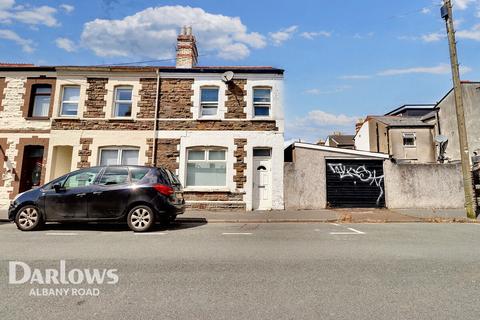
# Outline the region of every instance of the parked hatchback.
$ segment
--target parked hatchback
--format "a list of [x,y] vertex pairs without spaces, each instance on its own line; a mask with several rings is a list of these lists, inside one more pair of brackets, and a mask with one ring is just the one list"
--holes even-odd
[[178,179],[172,172],[163,168],[136,166],[98,166],[74,171],[56,179],[38,188],[24,192],[16,196],[9,208],[9,219],[15,222],[18,228],[23,231],[35,230],[47,222],[111,222],[126,221],[129,227],[136,232],[143,232],[149,230],[155,222],[170,223],[185,210],[182,187]]

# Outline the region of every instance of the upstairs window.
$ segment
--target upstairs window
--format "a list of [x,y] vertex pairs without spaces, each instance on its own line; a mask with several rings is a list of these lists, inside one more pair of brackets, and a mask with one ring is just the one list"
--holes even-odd
[[109,148],[102,148],[100,151],[100,158],[99,165],[103,166],[110,165],[139,165],[139,150],[135,148],[117,148],[111,147]]
[[219,88],[217,87],[204,87],[206,88],[201,88],[201,103],[200,101],[201,107],[201,116],[216,116],[218,111],[218,107]]
[[80,86],[66,86],[63,87],[61,107],[60,116],[77,116],[80,93]]
[[270,116],[271,110],[270,112],[271,106],[271,89],[269,88],[254,88],[253,91],[253,98],[254,116],[257,117],[266,117]]
[[403,145],[406,147],[415,147],[416,145],[416,138],[415,133],[403,133]]
[[114,97],[114,117],[132,117],[132,87],[116,87]]
[[222,187],[226,186],[226,149],[193,149],[188,150],[187,159],[187,177],[186,186],[195,186],[206,187],[211,186]]
[[32,91],[29,112],[29,117],[48,117],[49,115],[51,97],[52,89],[51,85],[47,84],[32,85]]

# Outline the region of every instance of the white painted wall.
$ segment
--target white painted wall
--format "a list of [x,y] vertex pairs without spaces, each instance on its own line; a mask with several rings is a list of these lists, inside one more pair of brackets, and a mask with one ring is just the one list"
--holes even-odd
[[365,121],[356,135],[354,141],[355,139],[355,150],[371,151],[370,148],[369,124],[369,123],[368,119],[367,121]]

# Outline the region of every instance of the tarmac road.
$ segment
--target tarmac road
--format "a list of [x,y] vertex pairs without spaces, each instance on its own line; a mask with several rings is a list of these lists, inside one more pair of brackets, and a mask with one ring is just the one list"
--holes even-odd
[[[53,225],[39,232],[20,232],[11,224],[0,224],[0,319],[301,319],[478,319],[480,314],[480,224],[429,224],[425,223],[385,224],[272,223],[266,224],[217,224],[181,224],[166,230],[158,229],[148,234],[135,234],[123,227],[98,225]],[[45,269],[59,269],[60,260],[65,260],[67,273],[73,269],[116,269],[117,284],[41,285],[36,279],[32,284],[9,284],[9,261],[22,261],[32,269],[39,268],[45,281]],[[79,291],[74,295],[35,296],[31,294],[45,289],[99,289],[98,296],[81,295]],[[18,280],[25,274],[18,269],[14,277]]]

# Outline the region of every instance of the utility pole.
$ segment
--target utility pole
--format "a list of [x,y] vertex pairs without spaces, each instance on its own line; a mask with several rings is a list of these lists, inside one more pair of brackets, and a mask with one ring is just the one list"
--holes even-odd
[[468,218],[475,219],[476,217],[476,203],[474,195],[470,156],[469,152],[463,102],[463,96],[460,78],[459,68],[454,27],[451,0],[445,0],[441,10],[442,18],[446,19],[446,25],[448,36],[450,56],[453,80],[458,130],[463,178],[465,197],[465,206]]

